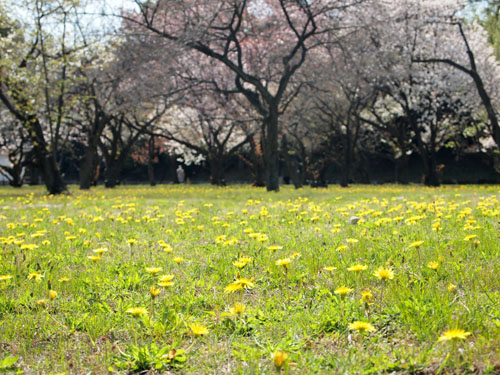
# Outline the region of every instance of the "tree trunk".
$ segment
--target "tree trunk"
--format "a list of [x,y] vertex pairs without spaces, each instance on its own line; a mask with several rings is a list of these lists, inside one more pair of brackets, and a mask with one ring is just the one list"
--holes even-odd
[[12,173],[10,173],[12,178],[10,182],[9,182],[12,187],[16,187],[17,188],[22,187],[23,183],[23,166],[20,162],[19,164],[15,164],[12,168]]
[[279,170],[278,125],[278,108],[274,105],[269,108],[269,114],[265,121],[264,125],[266,130],[266,134],[264,150],[264,159],[266,183],[267,191],[279,191]]
[[344,157],[341,174],[340,185],[342,187],[348,187],[349,183],[350,172],[351,166],[351,140],[350,138],[349,129],[347,129],[345,147],[344,153]]
[[155,158],[154,138],[155,137],[151,136],[148,142],[148,163],[147,167],[148,175],[150,186],[155,186],[156,184],[155,176],[154,171],[154,156]]
[[105,174],[105,187],[108,188],[113,188],[120,183],[120,177],[123,166],[123,162],[119,158],[118,160],[114,160],[110,163],[106,165]]
[[289,173],[289,176],[293,183],[295,188],[297,189],[302,187],[302,182],[300,176],[298,172],[298,166],[295,159],[294,154],[289,152],[288,145],[286,135],[282,135],[282,152],[285,162],[287,168]]
[[439,175],[437,168],[437,164],[436,159],[434,153],[432,153],[428,158],[428,166],[426,169],[426,173],[424,179],[424,184],[427,186],[440,186],[440,182]]
[[217,156],[213,156],[209,158],[210,169],[211,173],[210,177],[210,181],[212,185],[221,186],[225,186],[226,184],[224,177],[225,167],[225,161],[223,157]]
[[86,148],[80,169],[79,174],[80,185],[80,189],[85,190],[89,190],[93,182],[95,175],[95,157],[97,153],[97,144],[91,145]]
[[59,168],[56,161],[51,152],[48,152],[45,145],[38,145],[34,147],[35,156],[37,165],[40,169],[42,173],[42,177],[45,185],[49,194],[59,194],[67,192],[67,187],[65,183],[62,178]]

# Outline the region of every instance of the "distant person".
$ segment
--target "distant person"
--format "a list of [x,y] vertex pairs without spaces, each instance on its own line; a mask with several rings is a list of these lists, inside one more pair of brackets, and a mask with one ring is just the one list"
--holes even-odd
[[179,165],[176,171],[177,177],[179,183],[184,183],[185,179],[185,172],[181,165]]

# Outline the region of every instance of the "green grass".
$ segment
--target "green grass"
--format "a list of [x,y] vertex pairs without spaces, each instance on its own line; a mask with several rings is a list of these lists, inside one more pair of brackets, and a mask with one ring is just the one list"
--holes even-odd
[[[293,190],[285,186],[278,194],[244,186],[214,188],[206,185],[178,186],[122,187],[112,190],[96,189],[82,193],[74,187],[72,196],[46,196],[41,188],[0,189],[0,275],[12,276],[0,282],[0,371],[77,374],[142,371],[157,365],[165,373],[200,374],[282,374],[475,373],[498,373],[500,369],[500,305],[499,186],[480,186],[430,188],[389,186]],[[471,333],[465,340],[437,341],[444,332],[455,327]],[[225,294],[225,288],[239,277],[251,279],[254,287]],[[364,333],[349,329],[349,324],[356,321],[370,322],[376,330]],[[278,350],[286,352],[289,358],[280,369],[273,364],[273,353]],[[394,279],[380,280],[373,274],[380,267],[393,269]],[[169,274],[175,276],[171,287],[157,286],[159,276]],[[196,323],[208,328],[209,334],[196,337],[189,326]],[[237,302],[246,306],[242,315],[232,316],[229,309]],[[232,264],[241,257],[253,258],[241,271]],[[126,311],[134,307],[144,307],[148,313],[136,317]],[[334,293],[342,285],[354,290],[343,298]],[[98,248],[108,249],[98,261],[89,259]],[[366,265],[368,269],[352,273],[346,269],[355,264]],[[360,300],[362,292],[369,290],[374,298],[366,303]],[[353,214],[362,218],[358,225],[347,224]],[[162,291],[154,300],[149,291],[153,285]],[[146,272],[147,267],[162,267],[156,276]],[[287,267],[276,265],[277,260],[290,258]],[[44,276],[38,281],[27,277],[34,273]],[[429,262],[438,262],[437,271],[428,267]],[[54,300],[49,297],[49,289],[58,292]],[[273,244],[283,248],[269,250]]]

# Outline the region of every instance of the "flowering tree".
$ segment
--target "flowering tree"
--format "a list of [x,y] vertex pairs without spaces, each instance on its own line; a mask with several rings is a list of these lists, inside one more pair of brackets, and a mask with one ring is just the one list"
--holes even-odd
[[10,185],[14,187],[21,187],[23,184],[24,171],[27,163],[26,156],[30,148],[27,131],[18,123],[18,120],[7,110],[5,109],[0,112],[0,150],[7,158],[0,166],[0,173],[8,180]]
[[[70,28],[77,29],[77,23],[72,17],[75,5],[72,1],[44,2],[35,0],[28,3],[21,21],[8,20],[8,26],[0,40],[1,52],[0,100],[26,131],[33,147],[34,162],[40,170],[49,193],[57,194],[67,190],[59,169],[58,157],[60,149],[64,146],[68,135],[66,121],[73,97],[68,89],[73,76],[75,54],[78,49],[78,37],[69,42]],[[50,33],[48,29],[54,27],[54,23],[60,26],[60,32],[57,36]]]
[[318,43],[317,36],[336,26],[348,8],[360,1],[319,1],[309,2],[297,0],[252,0],[197,1],[187,0],[175,2],[161,1],[154,2],[135,0],[140,12],[125,16],[131,25],[148,31],[219,62],[233,79],[231,86],[218,86],[223,92],[242,94],[259,114],[263,125],[264,160],[266,168],[266,185],[268,190],[278,190],[278,133],[279,119],[296,93],[299,85],[292,84],[294,76],[306,59],[308,51]]

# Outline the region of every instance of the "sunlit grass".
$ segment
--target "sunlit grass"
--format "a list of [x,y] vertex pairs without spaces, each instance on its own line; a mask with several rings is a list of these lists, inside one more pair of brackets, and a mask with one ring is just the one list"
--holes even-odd
[[[215,188],[205,185],[119,188],[110,191],[99,188],[83,193],[74,188],[71,196],[47,197],[41,188],[0,189],[0,244],[0,371],[3,357],[28,373],[54,372],[95,373],[139,371],[150,368],[189,374],[216,373],[376,373],[385,372],[413,373],[496,372],[500,363],[500,266],[498,186],[429,188],[390,186],[292,190],[284,186],[279,194],[245,186]],[[360,218],[356,226],[348,223],[352,215]]]

